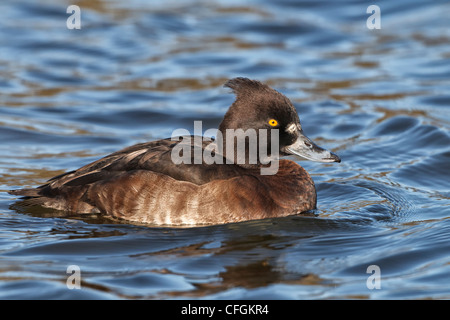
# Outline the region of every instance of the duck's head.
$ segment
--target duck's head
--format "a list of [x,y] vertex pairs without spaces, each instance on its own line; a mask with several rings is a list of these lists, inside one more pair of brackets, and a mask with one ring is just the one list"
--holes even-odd
[[[288,98],[279,92],[258,81],[239,77],[227,81],[224,86],[232,89],[236,96],[235,102],[231,105],[219,127],[225,142],[226,138],[225,133],[227,129],[241,129],[245,131],[249,129],[255,129],[257,133],[261,129],[267,129],[269,136],[274,129],[278,129],[278,142],[279,148],[278,152],[279,156],[294,156],[301,160],[307,160],[321,162],[340,162],[340,157],[329,151],[318,146],[305,135],[302,129],[298,115],[296,110]],[[270,141],[269,137],[267,150],[271,151]]]

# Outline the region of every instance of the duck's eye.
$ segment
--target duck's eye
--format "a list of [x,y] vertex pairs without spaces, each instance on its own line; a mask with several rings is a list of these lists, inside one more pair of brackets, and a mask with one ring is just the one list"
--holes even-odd
[[278,125],[278,121],[274,119],[270,119],[268,122],[270,126],[274,127]]

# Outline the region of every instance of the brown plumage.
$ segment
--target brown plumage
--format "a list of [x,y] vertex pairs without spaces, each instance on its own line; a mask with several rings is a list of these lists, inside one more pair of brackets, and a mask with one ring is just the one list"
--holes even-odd
[[[177,141],[166,139],[138,144],[121,150],[78,169],[55,177],[42,186],[32,189],[13,190],[11,194],[25,197],[23,204],[38,205],[71,213],[96,213],[132,222],[162,225],[184,225],[217,224],[291,215],[314,209],[316,205],[316,193],[313,181],[305,170],[295,162],[287,160],[279,160],[277,173],[273,175],[261,175],[262,163],[227,164],[174,164],[171,157],[173,149],[182,141],[192,137],[182,137]],[[299,155],[291,146],[304,138],[295,108],[284,95],[257,81],[236,77],[225,84],[236,93],[237,99],[225,116],[219,129],[224,130],[228,128],[268,128],[267,121],[275,118],[279,121],[280,137],[280,155],[292,154]],[[320,153],[321,161],[331,162],[340,161],[337,156],[316,146],[309,139],[305,145],[311,145],[307,151]],[[190,147],[193,155],[195,147],[203,150],[212,142],[203,141],[201,146],[195,145],[192,138]],[[284,130],[294,125],[297,131]],[[225,163],[227,153],[225,149],[222,156]]]

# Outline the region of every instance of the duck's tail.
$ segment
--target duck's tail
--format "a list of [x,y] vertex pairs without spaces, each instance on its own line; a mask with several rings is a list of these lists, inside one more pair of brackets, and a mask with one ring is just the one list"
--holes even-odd
[[24,189],[10,190],[8,192],[9,194],[23,197],[27,198],[36,197],[40,197],[40,195],[38,193],[39,189],[35,188],[28,188]]

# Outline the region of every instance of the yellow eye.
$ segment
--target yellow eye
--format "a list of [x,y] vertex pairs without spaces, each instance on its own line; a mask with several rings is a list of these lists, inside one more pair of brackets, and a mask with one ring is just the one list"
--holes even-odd
[[270,119],[268,122],[270,126],[274,127],[278,125],[278,121],[274,119]]

